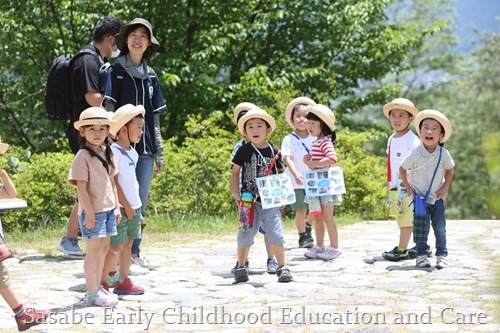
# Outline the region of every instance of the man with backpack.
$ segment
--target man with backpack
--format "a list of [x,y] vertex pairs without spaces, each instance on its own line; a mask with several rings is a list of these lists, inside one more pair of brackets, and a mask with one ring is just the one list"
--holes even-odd
[[[100,107],[104,96],[105,78],[102,67],[109,58],[117,57],[120,52],[117,47],[114,35],[118,33],[124,24],[122,20],[112,16],[107,16],[96,24],[91,43],[80,49],[70,62],[68,67],[69,103],[70,110],[69,115],[69,122],[67,132],[70,147],[74,155],[79,149],[79,133],[74,128],[74,122],[78,120],[82,111],[92,106]],[[78,244],[78,204],[75,203],[70,216],[68,226],[67,235],[63,237],[57,249],[65,254],[81,256],[83,253]]]

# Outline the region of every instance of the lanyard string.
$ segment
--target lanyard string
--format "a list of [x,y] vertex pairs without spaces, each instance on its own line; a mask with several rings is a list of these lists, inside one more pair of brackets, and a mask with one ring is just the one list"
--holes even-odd
[[133,159],[129,156],[127,152],[124,148],[116,146],[112,146],[115,148],[119,151],[120,151],[121,154],[127,156],[127,157],[132,163],[135,169],[136,165]]
[[311,154],[310,151],[298,135],[294,132],[290,133],[296,138],[298,139],[301,144],[308,154]]
[[[262,154],[259,149],[257,149],[251,142],[251,144],[255,151],[259,154],[262,159],[262,160],[266,166],[267,169],[266,176],[271,172],[271,168],[274,166],[275,160],[276,160],[274,155],[274,151],[272,147],[269,143],[267,143],[269,148],[271,151],[271,155],[273,155],[274,156],[272,161],[270,166],[266,161],[266,159]],[[277,155],[280,153],[278,151],[278,153]]]

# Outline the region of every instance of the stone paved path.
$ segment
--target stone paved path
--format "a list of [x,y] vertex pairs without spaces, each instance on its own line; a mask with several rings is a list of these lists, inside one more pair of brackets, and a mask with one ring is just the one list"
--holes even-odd
[[[235,261],[235,235],[225,235],[173,248],[148,248],[146,242],[142,250],[161,267],[147,275],[132,277],[136,283],[147,288],[144,296],[125,296],[114,310],[83,306],[84,284],[82,261],[40,258],[33,260],[8,259],[6,263],[10,269],[18,292],[31,305],[51,308],[53,313],[48,323],[34,327],[30,331],[47,332],[192,332],[215,331],[242,332],[499,332],[500,249],[500,236],[499,221],[448,221],[449,267],[443,270],[414,268],[414,260],[393,263],[383,260],[379,253],[394,247],[397,236],[396,224],[392,221],[359,223],[340,229],[340,241],[345,254],[331,263],[303,258],[304,249],[295,248],[298,239],[294,230],[287,230],[287,260],[295,281],[288,284],[277,283],[276,276],[265,274],[265,254],[262,237],[258,236],[250,255],[250,282],[235,285],[229,271]],[[11,311],[0,300],[0,332],[17,332]]]

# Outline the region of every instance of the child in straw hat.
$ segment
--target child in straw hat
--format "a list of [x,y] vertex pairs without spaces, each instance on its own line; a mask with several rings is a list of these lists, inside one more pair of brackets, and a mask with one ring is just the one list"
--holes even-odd
[[114,288],[113,293],[120,295],[139,295],[144,294],[144,288],[133,284],[128,277],[131,263],[131,250],[134,240],[141,238],[141,226],[140,222],[141,210],[141,200],[139,194],[139,186],[136,176],[136,167],[139,156],[136,151],[131,145],[140,142],[143,131],[145,108],[141,105],[135,106],[131,104],[126,104],[118,109],[113,115],[112,119],[114,123],[110,126],[110,134],[118,139],[111,146],[114,155],[118,174],[115,178],[122,219],[117,226],[117,235],[110,237],[110,248],[106,257],[103,273],[101,279],[101,285],[108,287],[107,277],[115,275],[118,262],[120,262],[118,280],[110,282]]
[[396,221],[400,230],[398,245],[389,251],[385,251],[381,254],[386,260],[397,261],[415,258],[416,248],[408,249],[409,242],[413,231],[413,210],[411,206],[411,198],[407,197],[403,197],[397,192],[398,184],[401,182],[399,176],[399,168],[403,159],[407,157],[411,151],[420,145],[420,141],[416,135],[410,130],[409,126],[413,122],[419,111],[410,100],[403,98],[397,98],[383,106],[383,114],[389,119],[391,127],[396,131],[389,137],[387,147],[388,160],[387,185],[389,191],[397,195],[396,202],[391,201],[391,205],[395,205],[400,208],[401,214],[396,216]]
[[84,272],[87,290],[85,301],[88,306],[114,307],[118,302],[117,298],[99,285],[106,255],[109,249],[110,237],[117,234],[116,225],[120,221],[121,216],[114,178],[117,174],[111,150],[108,142],[109,128],[112,122],[108,114],[102,107],[90,107],[82,112],[78,121],[74,123],[75,129],[79,131],[81,137],[80,148],[75,157],[70,168],[68,179],[71,184],[77,186],[79,224],[82,236],[86,243],[87,252],[84,261]]
[[[310,134],[318,138],[312,145],[311,154],[304,155],[304,163],[311,169],[318,169],[331,166],[337,163],[337,156],[334,147],[336,143],[336,132],[335,117],[332,111],[324,105],[318,104],[319,105],[309,106],[308,111],[307,118],[309,122],[309,130]],[[319,197],[321,205],[321,215],[314,215],[315,221],[315,231],[317,244],[304,254],[307,258],[329,260],[337,258],[342,252],[339,247],[338,233],[338,229],[333,217],[334,205],[340,205],[342,199],[340,195],[328,195]],[[325,224],[326,223],[330,244],[325,250],[324,246]]]
[[422,145],[413,150],[409,156],[403,160],[400,169],[401,180],[405,183],[408,195],[428,194],[425,206],[426,213],[422,228],[418,228],[414,220],[414,238],[416,242],[416,266],[420,268],[426,268],[431,266],[427,254],[427,245],[426,240],[432,224],[436,241],[436,268],[441,269],[447,267],[448,263],[447,259],[448,253],[446,241],[446,229],[445,210],[443,201],[446,196],[453,177],[455,163],[448,151],[443,146],[452,134],[452,128],[451,123],[445,115],[437,110],[422,110],[416,117],[415,126],[422,140]]
[[[15,314],[15,318],[19,331],[23,331],[28,329],[33,326],[43,323],[49,316],[51,312],[47,309],[39,310],[32,308],[26,308],[19,298],[11,285],[11,281],[7,267],[3,265],[3,260],[11,257],[11,253],[3,242],[3,237],[1,221],[0,219],[0,294],[4,299]],[[4,198],[13,199],[17,197],[17,192],[14,184],[7,173],[4,169],[0,169],[0,177],[1,181],[0,186],[0,197]],[[10,145],[0,142],[0,154],[5,153]]]
[[[267,273],[272,274],[276,274],[278,266],[275,258],[273,246],[267,242],[266,238],[264,235],[264,239],[266,250],[268,257],[266,263],[267,269]],[[243,102],[238,104],[235,108],[233,112],[234,121],[237,126],[239,119],[245,115],[249,110],[254,108],[258,108],[257,106],[251,103],[247,102]],[[246,143],[250,142],[246,135],[243,140],[237,142],[233,148],[231,156],[231,161],[240,147]],[[236,265],[231,269],[231,273],[235,274],[235,272],[238,267],[238,262],[236,262]],[[245,262],[245,266],[248,270],[249,264],[248,257]],[[259,228],[259,232],[263,233],[265,235],[265,233],[262,228]]]
[[238,130],[251,141],[239,148],[232,160],[233,166],[230,183],[230,188],[235,200],[239,203],[243,192],[251,192],[254,198],[257,197],[254,210],[253,226],[248,230],[243,231],[239,228],[237,238],[238,246],[237,250],[238,260],[238,267],[235,272],[235,283],[248,281],[248,272],[244,265],[251,246],[260,226],[265,230],[268,243],[273,246],[278,266],[277,270],[278,282],[290,282],[293,278],[288,268],[284,265],[285,261],[284,246],[285,241],[281,217],[279,208],[262,209],[258,195],[256,177],[266,176],[268,172],[275,174],[284,172],[284,167],[280,151],[275,145],[268,142],[267,137],[276,129],[276,122],[266,111],[256,108],[250,110],[238,120]]
[[311,225],[306,221],[307,209],[307,205],[304,200],[305,196],[303,177],[303,172],[309,169],[303,161],[305,155],[311,153],[312,142],[317,138],[308,132],[308,122],[306,117],[308,112],[307,107],[317,105],[312,99],[305,97],[299,97],[292,100],[286,108],[285,114],[285,118],[288,124],[293,128],[293,132],[283,138],[281,149],[287,168],[287,172],[289,173],[295,193],[296,202],[290,206],[295,213],[296,226],[299,236],[298,244],[300,248],[311,248],[314,244],[314,240],[311,234]]

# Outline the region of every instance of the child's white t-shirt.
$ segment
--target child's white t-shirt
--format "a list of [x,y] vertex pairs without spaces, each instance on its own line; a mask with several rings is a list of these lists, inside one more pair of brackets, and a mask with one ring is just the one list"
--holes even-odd
[[403,160],[409,155],[410,155],[411,151],[420,145],[420,141],[416,135],[410,130],[406,134],[401,137],[396,138],[394,134],[389,137],[388,141],[387,150],[387,154],[389,154],[389,144],[390,146],[390,159],[391,177],[390,188],[394,190],[397,186],[397,183],[399,179],[399,168]]
[[[304,171],[310,170],[307,166],[303,161],[303,157],[307,154],[311,154],[311,150],[312,144],[316,139],[316,137],[309,134],[307,138],[298,138],[294,136],[294,132],[284,137],[282,142],[281,153],[284,159],[287,156],[291,156],[291,157],[298,172],[302,175]],[[286,171],[290,177],[293,185],[293,189],[302,189],[305,187],[302,185],[298,185],[294,177],[287,167]],[[310,151],[308,153],[305,147]]]
[[131,147],[127,150],[115,143],[112,143],[111,147],[115,160],[117,171],[118,169],[118,183],[120,186],[127,201],[134,210],[140,208],[142,205],[139,193],[139,185],[137,179],[135,170],[138,159],[138,154],[136,150]]

